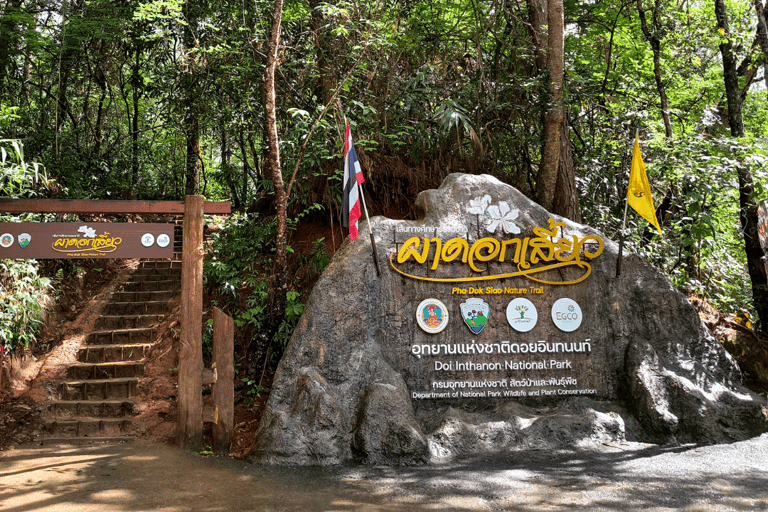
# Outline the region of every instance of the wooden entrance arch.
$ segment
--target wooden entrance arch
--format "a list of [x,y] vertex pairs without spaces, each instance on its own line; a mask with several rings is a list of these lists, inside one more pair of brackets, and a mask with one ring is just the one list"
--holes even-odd
[[[214,448],[219,452],[228,450],[233,428],[234,375],[232,349],[232,321],[219,310],[215,311],[214,322],[225,327],[214,333],[214,342],[219,341],[219,349],[214,348],[214,357],[220,358],[213,372],[204,372],[202,353],[202,333],[203,257],[203,214],[226,215],[231,213],[230,202],[206,202],[202,195],[185,196],[185,201],[106,201],[39,199],[0,199],[0,213],[109,214],[168,214],[183,215],[182,277],[181,298],[181,343],[179,357],[179,384],[177,438],[181,448],[199,453],[202,449],[203,414],[202,387],[205,373],[207,383],[218,382],[214,390],[214,399],[219,403],[228,403],[229,407],[218,407],[214,413]],[[72,255],[63,257],[93,257]],[[129,254],[120,258],[131,258]]]

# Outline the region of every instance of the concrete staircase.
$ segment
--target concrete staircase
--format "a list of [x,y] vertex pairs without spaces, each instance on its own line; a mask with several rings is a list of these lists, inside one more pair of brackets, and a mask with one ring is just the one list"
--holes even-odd
[[92,332],[87,335],[85,345],[78,349],[77,362],[69,367],[63,380],[52,384],[54,399],[50,403],[44,416],[45,430],[44,443],[98,440],[117,440],[130,439],[132,432],[132,417],[138,413],[138,383],[144,372],[144,362],[157,335],[157,327],[169,312],[169,302],[181,292],[181,261],[146,261],[141,263],[120,291],[116,292],[105,306]]

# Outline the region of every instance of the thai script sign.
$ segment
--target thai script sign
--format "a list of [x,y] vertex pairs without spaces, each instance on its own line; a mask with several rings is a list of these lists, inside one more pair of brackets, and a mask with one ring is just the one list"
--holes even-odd
[[131,223],[82,223],[0,223],[0,259],[62,259],[85,258],[173,258],[173,224]]
[[[582,286],[592,273],[592,262],[604,252],[605,242],[597,233],[585,233],[577,227],[549,217],[546,228],[538,223],[524,227],[520,211],[507,201],[492,202],[490,195],[474,197],[463,209],[468,216],[462,221],[432,226],[399,226],[395,233],[395,248],[390,254],[390,267],[401,276],[427,283],[432,297],[423,299],[416,312],[418,324],[423,332],[417,332],[408,348],[413,381],[409,382],[412,399],[535,397],[554,398],[573,395],[600,395],[599,362],[593,367],[593,360],[601,358],[603,341],[583,325],[585,315],[576,299],[583,297]],[[579,285],[566,298],[546,285],[562,290],[564,285]],[[404,241],[397,242],[397,233],[407,234]],[[475,339],[469,338],[463,324]]]
[[[481,238],[471,243],[465,238],[454,238],[444,241],[440,238],[412,237],[407,239],[394,258],[390,258],[391,267],[400,274],[413,279],[436,282],[460,282],[483,281],[519,277],[524,277],[543,284],[561,285],[574,284],[584,281],[591,274],[591,265],[581,257],[591,260],[603,253],[604,243],[601,237],[591,235],[582,238],[574,234],[568,238],[560,236],[564,223],[549,219],[549,229],[539,226],[531,228],[536,237],[514,238],[503,240],[489,237]],[[411,260],[420,265],[428,264],[430,270],[437,270],[441,262],[449,263],[459,261],[478,274],[468,277],[451,277],[445,278],[417,276],[397,267]],[[583,271],[579,277],[563,281],[553,281],[536,277],[537,274],[564,267],[577,267]],[[489,262],[507,263],[515,269],[482,276],[485,271],[477,266],[478,262],[482,263]]]

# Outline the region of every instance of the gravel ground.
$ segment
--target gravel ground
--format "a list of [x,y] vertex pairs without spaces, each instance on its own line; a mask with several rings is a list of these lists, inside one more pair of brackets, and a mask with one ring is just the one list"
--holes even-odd
[[172,447],[143,441],[109,445],[16,447],[0,453],[0,511],[187,511],[490,511],[495,510],[518,511],[741,511],[768,510],[768,433],[758,438],[728,445],[703,446],[605,445],[587,450],[515,452],[499,457],[476,457],[424,467],[370,467],[296,468],[253,466],[230,458],[205,457],[183,453]]

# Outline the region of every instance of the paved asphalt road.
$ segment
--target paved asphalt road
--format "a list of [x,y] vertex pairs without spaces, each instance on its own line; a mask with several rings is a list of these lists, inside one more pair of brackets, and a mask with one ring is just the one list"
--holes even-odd
[[113,445],[19,447],[0,453],[0,512],[54,511],[58,512],[123,511],[474,511],[500,510],[529,512],[586,510],[593,511],[768,511],[768,434],[754,439],[729,445],[664,447],[643,445],[603,445],[598,449],[584,450],[516,452],[500,457],[481,457],[424,467],[373,467],[295,468],[255,466],[227,458],[206,457],[182,453],[172,447],[140,441]]

